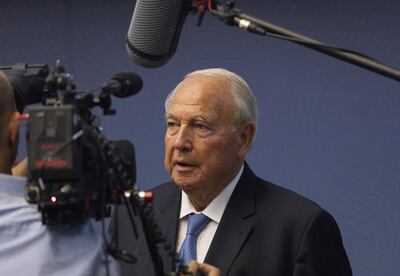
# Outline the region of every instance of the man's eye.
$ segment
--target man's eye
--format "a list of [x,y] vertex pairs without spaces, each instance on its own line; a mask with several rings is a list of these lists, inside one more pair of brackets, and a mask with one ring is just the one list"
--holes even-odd
[[169,128],[173,128],[177,127],[177,123],[173,122],[167,122],[167,127]]
[[168,122],[167,123],[167,134],[168,132],[171,136],[172,135],[176,134],[179,130],[179,124],[175,122],[170,121]]
[[202,130],[206,130],[209,128],[205,125],[201,124],[195,124],[194,123],[193,128]]

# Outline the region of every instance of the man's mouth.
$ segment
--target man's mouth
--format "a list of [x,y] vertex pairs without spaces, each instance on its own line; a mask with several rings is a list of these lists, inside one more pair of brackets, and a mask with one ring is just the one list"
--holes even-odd
[[178,160],[174,161],[173,162],[174,165],[185,166],[193,166],[193,165],[187,162],[181,161],[176,161]]
[[190,163],[183,161],[176,161],[178,160],[174,161],[173,162],[174,167],[175,167],[179,170],[185,170],[190,169],[196,166],[191,163]]

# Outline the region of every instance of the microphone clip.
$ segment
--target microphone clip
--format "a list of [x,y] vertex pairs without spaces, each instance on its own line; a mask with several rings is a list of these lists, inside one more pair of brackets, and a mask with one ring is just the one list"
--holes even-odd
[[241,10],[235,8],[235,4],[234,1],[229,1],[223,5],[218,5],[216,6],[217,8],[209,11],[215,16],[226,24],[230,26],[236,26],[235,22],[241,13]]
[[192,8],[191,10],[192,14],[194,14],[198,13],[198,16],[196,26],[199,27],[200,27],[203,21],[207,7],[208,0],[193,0],[192,4]]
[[[204,19],[205,14],[208,9],[210,12],[215,9],[215,7],[219,5],[220,4],[216,1],[212,0],[193,0],[192,3],[192,8],[191,10],[193,14],[198,13],[197,23],[197,27],[200,27]],[[228,3],[229,3],[234,1],[228,1]]]

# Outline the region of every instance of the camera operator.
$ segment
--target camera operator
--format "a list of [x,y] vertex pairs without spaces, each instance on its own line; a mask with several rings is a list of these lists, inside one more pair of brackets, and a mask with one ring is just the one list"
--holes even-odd
[[[36,206],[28,204],[24,197],[24,187],[27,181],[25,177],[12,176],[12,166],[15,160],[18,146],[19,120],[19,113],[17,112],[12,87],[4,74],[0,70],[0,234],[0,274],[21,276],[32,275],[44,276],[49,275],[119,275],[119,268],[114,260],[105,254],[105,243],[102,236],[102,222],[89,219],[84,223],[75,225],[68,225],[46,226],[42,224],[41,215]],[[24,174],[20,172],[15,174]]]

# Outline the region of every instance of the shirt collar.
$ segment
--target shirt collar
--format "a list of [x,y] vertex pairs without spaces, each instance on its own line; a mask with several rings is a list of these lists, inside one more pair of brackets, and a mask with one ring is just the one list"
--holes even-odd
[[[235,178],[230,182],[218,196],[213,199],[210,203],[201,213],[205,214],[208,217],[215,222],[219,223],[226,207],[231,196],[242,174],[244,166],[242,166]],[[185,217],[191,213],[198,213],[190,201],[186,193],[181,190],[181,206],[179,220]]]
[[0,193],[16,197],[24,197],[25,187],[26,182],[27,184],[27,178],[24,177],[14,176],[7,174],[1,174],[0,172]]

